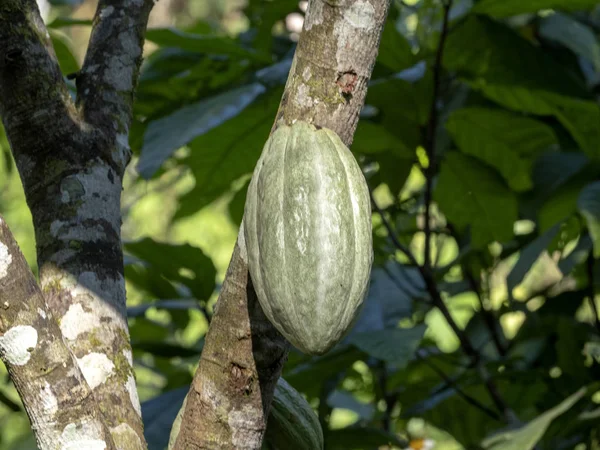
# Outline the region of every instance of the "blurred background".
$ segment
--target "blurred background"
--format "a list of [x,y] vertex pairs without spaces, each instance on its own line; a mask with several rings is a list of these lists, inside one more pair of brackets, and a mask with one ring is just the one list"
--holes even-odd
[[[456,0],[452,4],[437,105],[440,110],[435,161],[425,149],[434,84],[433,72],[444,12],[441,0],[394,0],[391,7],[367,99],[352,149],[365,172],[377,206],[373,214],[375,257],[370,293],[358,324],[345,341],[324,357],[309,358],[293,350],[283,374],[286,380],[309,399],[326,431],[326,449],[529,449],[528,441],[542,449],[600,450],[598,422],[600,415],[600,326],[595,292],[600,278],[595,258],[600,256],[600,110],[597,103],[600,83],[600,8],[595,1]],[[159,0],[152,13],[130,137],[134,157],[127,172],[122,200],[129,314],[138,386],[150,449],[162,449],[194,372],[241,221],[248,180],[273,123],[308,2],[284,0]],[[78,71],[82,63],[97,1],[38,0],[64,75]],[[35,246],[31,219],[6,138],[0,129],[0,209],[35,272]],[[0,370],[0,449],[35,449],[29,423],[3,366]],[[454,322],[476,350],[475,363],[428,292],[405,247],[423,263],[426,176],[434,177],[431,213],[433,269],[438,289]],[[581,402],[561,403],[581,387],[588,388]],[[488,438],[493,435],[513,440],[501,445]],[[526,430],[514,438],[510,426]]]

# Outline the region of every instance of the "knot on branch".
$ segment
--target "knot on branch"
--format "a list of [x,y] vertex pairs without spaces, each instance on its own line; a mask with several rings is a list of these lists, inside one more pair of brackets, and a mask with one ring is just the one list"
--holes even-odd
[[23,55],[23,50],[19,48],[9,48],[1,55],[0,62],[0,67],[5,68],[3,67],[8,67],[16,65],[19,61]]
[[344,72],[339,72],[336,82],[340,89],[342,96],[348,101],[352,98],[352,94],[356,86],[358,79],[357,73],[353,70],[349,70]]

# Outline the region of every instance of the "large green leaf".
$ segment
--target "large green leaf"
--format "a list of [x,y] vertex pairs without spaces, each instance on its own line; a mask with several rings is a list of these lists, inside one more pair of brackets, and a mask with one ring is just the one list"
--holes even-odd
[[493,436],[483,441],[482,445],[485,450],[532,450],[544,435],[548,427],[553,420],[573,407],[586,393],[586,389],[582,388],[555,407],[547,411],[517,431],[504,432]]
[[67,36],[61,32],[56,30],[49,30],[53,47],[55,52],[62,72],[66,75],[74,73],[79,70],[79,65],[71,49],[71,44]]
[[517,200],[514,193],[510,191],[496,172],[472,158],[457,152],[449,152],[441,165],[441,172],[434,193],[434,198],[450,221],[460,227],[471,226],[471,236],[473,245],[478,248],[482,247],[492,241],[502,242],[511,239],[513,235],[513,225],[517,218]]
[[335,377],[340,373],[349,369],[355,361],[359,360],[365,356],[365,354],[352,345],[345,346],[339,345],[328,353],[319,357],[312,357],[290,369],[284,370],[283,376],[294,388],[308,395],[313,395],[318,396],[325,382],[330,379]]
[[515,89],[515,88],[551,92],[566,96],[575,96],[583,98],[588,94],[585,85],[569,71],[569,68],[558,62],[540,48],[534,45],[509,27],[487,18],[479,16],[471,16],[459,25],[449,34],[444,54],[443,64],[448,70],[456,71],[461,75],[473,80],[482,80],[482,84]]
[[390,19],[386,23],[381,38],[377,60],[377,64],[385,67],[392,72],[398,72],[411,66],[416,62],[410,44],[407,40],[396,28],[395,21]]
[[480,108],[463,108],[452,113],[446,126],[458,146],[463,152],[471,155],[496,168],[505,178],[512,189],[519,191],[528,190],[533,186],[531,178],[531,171],[534,158],[541,152],[557,144],[557,139],[550,127],[538,121],[499,110]]
[[597,0],[500,0],[480,0],[473,8],[473,12],[486,14],[497,17],[506,17],[526,13],[532,13],[540,10],[549,9],[560,9],[568,11],[573,11],[590,9],[598,5]]
[[141,155],[137,168],[140,174],[147,179],[153,176],[165,160],[171,156],[176,150],[187,144],[195,138],[207,132],[240,113],[260,95],[265,92],[265,87],[257,82],[240,88],[230,90],[180,109],[169,115],[149,123],[146,129]]
[[415,356],[415,352],[419,345],[423,337],[425,330],[425,326],[417,326],[412,328],[399,328],[365,332],[353,334],[350,339],[349,342],[371,356],[401,368],[405,367]]
[[369,87],[366,99],[366,104],[375,106],[381,115],[385,117],[392,117],[398,125],[404,122],[417,125],[427,122],[431,107],[432,81],[429,75],[419,73],[420,65],[413,69],[409,69],[393,77],[373,81]]
[[594,182],[584,188],[579,195],[577,204],[579,211],[586,220],[591,237],[592,236],[594,252],[594,257],[600,257],[600,182]]
[[232,183],[241,177],[252,172],[270,132],[281,96],[282,89],[275,89],[261,96],[239,115],[194,140],[190,145],[192,154],[184,161],[191,169],[196,181],[195,187],[180,199],[180,207],[175,217],[180,218],[193,214],[229,190]]
[[149,238],[139,241],[124,244],[127,252],[144,261],[164,277],[179,283],[189,288],[194,297],[200,300],[207,300],[213,292],[215,285],[216,270],[211,259],[204,254],[201,249],[192,246],[188,244],[176,245],[157,242]]
[[581,149],[590,157],[596,159],[600,158],[600,107],[596,102],[579,99],[542,91],[491,85],[477,83],[473,85],[480,89],[487,97],[508,108],[538,115],[554,115],[570,133]]
[[415,153],[415,147],[411,148],[404,142],[400,138],[386,130],[383,126],[366,120],[361,120],[358,125],[352,146],[352,151],[361,154],[366,155],[388,151],[389,150],[398,157],[409,159],[414,157]]
[[585,58],[591,62],[596,71],[600,71],[600,46],[593,30],[589,27],[569,16],[562,14],[553,14],[543,19],[540,26],[539,32],[541,36],[559,43],[568,48],[576,54]]
[[248,58],[263,62],[271,62],[271,58],[265,54],[245,49],[237,42],[229,37],[201,34],[187,33],[174,28],[158,28],[147,30],[146,39],[162,47],[173,47],[192,52],[201,53],[230,55],[231,56]]
[[472,87],[478,90],[487,97],[507,108],[538,115],[554,115],[570,133],[584,152],[592,157],[600,158],[600,106],[595,102],[586,99],[588,94],[583,83],[573,75],[577,68],[568,69],[564,64],[560,64],[543,51],[515,33],[509,28],[488,19],[472,17],[466,20],[449,36],[443,64],[450,70],[457,71],[469,81]]

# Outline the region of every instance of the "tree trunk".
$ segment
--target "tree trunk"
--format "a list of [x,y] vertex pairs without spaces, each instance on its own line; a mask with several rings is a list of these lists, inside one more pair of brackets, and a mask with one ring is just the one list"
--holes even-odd
[[128,130],[131,121],[134,87],[137,81],[146,25],[153,0],[101,0],[98,5],[89,46],[83,68],[77,76],[77,103],[73,102],[57,63],[48,33],[40,16],[35,0],[3,0],[0,4],[0,113],[22,181],[34,224],[41,286],[47,304],[80,368],[118,448],[145,449],[140,407],[132,366],[132,354],[126,318],[126,300],[120,228],[121,224],[120,201],[123,174],[130,157]]
[[[289,345],[265,317],[256,299],[248,272],[246,250],[242,226],[205,343],[200,364],[186,401],[184,413],[174,449],[260,449],[275,386],[286,359]],[[365,96],[369,79],[376,59],[379,42],[389,5],[388,0],[312,0],[309,4],[302,32],[273,129],[282,124],[290,124],[297,120],[303,120],[335,131],[347,146],[351,144]]]

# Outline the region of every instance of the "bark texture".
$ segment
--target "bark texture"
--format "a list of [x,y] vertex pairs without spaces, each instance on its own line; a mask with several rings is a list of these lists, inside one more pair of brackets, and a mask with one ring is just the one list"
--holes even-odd
[[[202,358],[187,399],[179,433],[173,449],[260,449],[275,386],[286,358],[289,345],[266,319],[256,299],[248,272],[246,248],[241,228],[203,351]],[[389,0],[310,0],[304,25],[273,130],[282,123],[290,124],[297,120],[303,120],[335,131],[347,146],[351,144],[366,93],[367,86],[376,58],[380,38],[389,6]]]
[[2,217],[0,218],[0,355],[22,400],[35,432],[38,447],[42,449],[86,448],[115,449],[111,436],[93,396],[74,357],[65,344],[57,323],[48,309],[33,274]]
[[103,0],[99,2],[84,66],[77,76],[77,102],[73,101],[61,73],[46,29],[40,17],[35,0],[1,0],[0,5],[0,114],[14,155],[34,221],[41,286],[47,305],[60,325],[60,329],[99,405],[119,449],[145,449],[140,408],[132,366],[132,355],[126,319],[125,288],[120,231],[121,222],[120,201],[123,174],[130,157],[128,138],[134,91],[141,59],[145,28],[153,0]]

